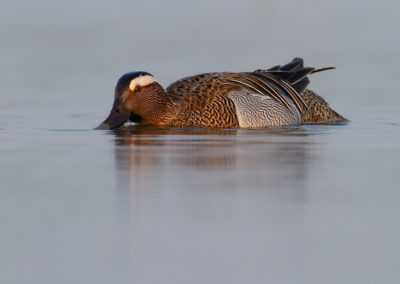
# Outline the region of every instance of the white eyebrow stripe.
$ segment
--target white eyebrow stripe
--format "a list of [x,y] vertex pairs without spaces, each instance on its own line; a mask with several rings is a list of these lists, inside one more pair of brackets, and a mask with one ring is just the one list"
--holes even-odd
[[144,75],[146,76],[140,76],[132,80],[131,81],[129,87],[129,88],[132,92],[134,90],[136,86],[140,86],[143,87],[148,85],[154,82],[156,82],[155,81],[154,77],[149,75]]

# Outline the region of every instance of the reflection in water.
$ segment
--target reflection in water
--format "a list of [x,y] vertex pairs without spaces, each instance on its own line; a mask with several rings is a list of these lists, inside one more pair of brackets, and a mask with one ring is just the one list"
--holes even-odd
[[[202,129],[168,129],[138,126],[131,128],[127,131],[113,131],[108,133],[115,136],[115,154],[119,188],[134,190],[147,189],[157,186],[164,188],[171,186],[178,181],[187,186],[201,187],[201,180],[187,179],[188,176],[195,178],[201,175],[203,179],[212,178],[220,181],[219,187],[242,189],[247,187],[271,189],[279,187],[294,189],[300,193],[306,172],[305,165],[310,158],[307,152],[307,147],[310,142],[307,137],[313,133],[302,127],[248,130],[244,129],[230,130]],[[265,175],[259,176],[260,168]],[[252,180],[252,172],[257,173]]]
[[[302,204],[306,201],[305,180],[311,157],[309,153],[310,136],[314,132],[306,128],[286,128],[251,130],[171,129],[137,127],[126,131],[114,131],[109,133],[115,136],[115,160],[121,213],[125,224],[130,224],[125,247],[131,248],[132,277],[139,282],[146,276],[146,270],[150,267],[157,271],[163,271],[166,259],[171,254],[170,247],[175,247],[174,252],[184,253],[185,249],[178,249],[187,234],[189,239],[197,236],[190,234],[202,227],[209,232],[213,232],[218,221],[215,216],[223,216],[228,203],[230,215],[223,219],[223,226],[235,231],[237,224],[243,224],[234,218],[242,210],[249,210],[248,204],[254,204],[254,197],[266,205],[260,206],[274,206],[273,199],[283,199],[283,203]],[[302,259],[300,254],[299,258],[293,258],[291,261],[295,267],[300,267]],[[205,251],[214,246],[202,239]],[[301,214],[294,219],[290,223],[301,224]],[[161,241],[168,238],[168,246]],[[214,235],[209,241],[215,242]],[[228,234],[222,238],[230,239]]]

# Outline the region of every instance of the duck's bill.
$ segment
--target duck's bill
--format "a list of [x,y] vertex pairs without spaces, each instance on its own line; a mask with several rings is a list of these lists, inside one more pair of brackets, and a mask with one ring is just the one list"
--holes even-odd
[[129,120],[131,114],[128,110],[121,108],[114,108],[116,109],[112,109],[108,117],[96,128],[94,129],[100,129],[104,130],[115,129],[119,127]]

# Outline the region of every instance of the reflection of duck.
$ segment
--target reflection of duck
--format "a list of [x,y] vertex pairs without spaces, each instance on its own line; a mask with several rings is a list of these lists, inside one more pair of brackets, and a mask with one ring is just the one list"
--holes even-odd
[[[116,156],[117,164],[120,170],[130,168],[143,168],[159,166],[163,164],[195,167],[207,169],[227,169],[235,166],[239,155],[241,162],[251,160],[254,153],[256,159],[265,159],[266,164],[272,157],[279,156],[273,159],[283,160],[274,163],[274,167],[278,167],[280,163],[288,160],[293,154],[293,160],[303,156],[304,147],[303,142],[293,142],[292,138],[306,137],[311,135],[308,129],[298,128],[285,128],[241,129],[228,130],[207,128],[164,128],[136,125],[109,132],[109,134],[115,136]],[[296,154],[288,149],[296,148]]]
[[[236,131],[231,131],[215,129],[193,129],[189,128],[175,129],[170,129],[135,125],[134,126],[123,128],[130,131],[116,131],[110,134],[115,135],[117,165],[122,169],[125,168],[135,169],[160,166],[164,163],[178,165],[187,165],[210,169],[213,168],[229,168],[235,164],[235,158],[230,152],[231,148],[237,144],[237,141],[228,138],[231,136],[237,136]],[[208,154],[211,151],[216,155],[210,156]],[[203,153],[207,152],[207,156]],[[189,155],[186,153],[193,153]]]
[[128,73],[121,77],[116,86],[114,103],[109,116],[98,128],[102,129],[117,128],[128,120],[145,124],[179,127],[250,128],[260,127],[277,126],[344,120],[344,118],[329,107],[325,100],[311,91],[306,89],[309,83],[308,75],[331,68],[316,69],[311,67],[304,67],[302,58],[296,58],[291,62],[283,66],[276,66],[267,70],[257,70],[253,72],[233,73],[228,72],[218,73],[207,73],[184,78],[172,84],[165,91],[152,75],[146,72],[136,72]]
[[[111,131],[107,134],[114,136],[118,188],[144,189],[172,187],[177,186],[183,188],[203,188],[205,183],[217,184],[217,187],[235,189],[255,188],[259,187],[272,189],[277,187],[292,189],[300,189],[304,186],[303,181],[306,174],[307,163],[312,157],[308,154],[311,143],[309,137],[313,135],[308,128],[293,128],[236,129],[232,130],[179,128],[171,129],[136,125],[129,128],[129,131]],[[296,198],[302,194],[302,190],[296,191]]]

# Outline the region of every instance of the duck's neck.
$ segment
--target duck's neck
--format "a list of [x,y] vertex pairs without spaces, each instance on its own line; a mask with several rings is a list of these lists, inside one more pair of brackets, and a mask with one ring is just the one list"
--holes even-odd
[[175,105],[171,99],[164,90],[159,84],[155,84],[151,89],[145,96],[146,98],[142,100],[140,108],[141,110],[140,112],[141,122],[145,124],[162,125],[167,125],[175,117],[176,109]]

